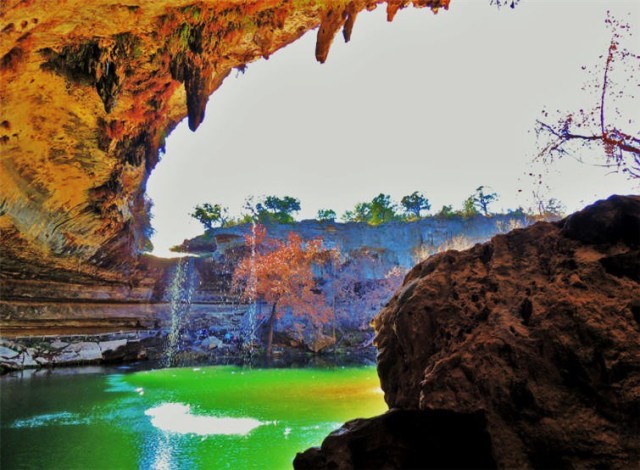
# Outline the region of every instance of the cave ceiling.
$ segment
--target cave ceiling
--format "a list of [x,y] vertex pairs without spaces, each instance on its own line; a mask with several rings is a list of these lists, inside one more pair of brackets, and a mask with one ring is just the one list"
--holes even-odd
[[144,197],[147,178],[157,162],[167,136],[184,117],[194,132],[205,117],[206,106],[216,106],[213,94],[233,70],[243,71],[247,63],[268,57],[311,30],[317,30],[316,59],[324,63],[335,36],[340,33],[348,42],[358,12],[383,7],[390,22],[399,9],[409,6],[428,8],[435,12],[448,6],[448,0],[395,1],[383,2],[372,0],[334,1],[279,0],[243,1],[177,1],[133,0],[125,2],[104,0],[3,1],[0,7],[0,237],[4,275],[25,265],[70,269],[103,274],[127,269],[143,248],[149,225],[148,205]]

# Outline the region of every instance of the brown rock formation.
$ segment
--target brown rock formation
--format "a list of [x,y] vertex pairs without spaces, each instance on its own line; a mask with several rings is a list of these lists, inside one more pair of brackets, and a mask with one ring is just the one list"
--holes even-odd
[[[318,58],[324,62],[335,33],[343,26],[345,38],[349,38],[358,11],[375,8],[379,0],[328,1],[244,0],[167,1],[135,0],[123,3],[106,0],[87,2],[76,0],[43,2],[7,0],[0,5],[0,73],[2,117],[0,121],[0,223],[3,265],[24,266],[24,272],[38,272],[36,265],[53,266],[104,278],[113,277],[113,270],[125,268],[143,246],[148,223],[144,193],[147,177],[156,164],[167,134],[187,115],[190,128],[195,130],[204,118],[207,100],[234,68],[244,70],[247,63],[269,55],[301,37],[306,32],[320,26],[318,37]],[[446,7],[449,0],[414,0],[415,7]]]
[[[438,254],[415,267],[405,278],[404,285],[373,322],[377,332],[378,370],[388,406],[418,413],[446,411],[463,415],[480,413],[486,416],[486,427],[492,443],[492,455],[500,468],[637,468],[640,463],[640,253],[640,196],[611,196],[557,223],[543,223],[495,237],[489,242],[461,252],[454,251]],[[312,450],[297,459],[298,467],[334,468],[329,463],[339,461],[343,468],[353,468],[347,461],[357,461],[360,448],[350,443],[355,436],[348,425],[326,441],[322,451]],[[429,453],[424,453],[420,466],[430,467]],[[462,453],[468,441],[455,442]],[[445,439],[437,445],[453,448]],[[375,437],[383,443],[391,438]]]
[[478,469],[495,468],[496,464],[491,453],[491,442],[486,429],[486,419],[482,413],[467,414],[438,410],[413,411],[396,409],[371,419],[358,419],[348,422],[339,430],[329,435],[323,443],[321,449],[312,449],[302,454],[297,455],[294,461],[294,468],[300,469],[331,468],[339,470],[352,468],[365,469],[438,469],[471,468]]

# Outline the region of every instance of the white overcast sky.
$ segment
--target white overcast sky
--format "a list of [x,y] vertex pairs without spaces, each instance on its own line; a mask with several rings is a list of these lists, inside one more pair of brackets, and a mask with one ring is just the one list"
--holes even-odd
[[[595,66],[607,49],[611,35],[604,25],[607,10],[631,23],[635,34],[626,46],[640,53],[640,1],[558,0],[523,0],[514,10],[489,6],[489,0],[452,0],[450,9],[434,16],[429,10],[408,8],[399,12],[393,23],[387,23],[384,7],[358,15],[350,44],[337,36],[326,63],[321,66],[314,58],[316,31],[309,32],[300,40],[267,59],[249,65],[244,75],[231,74],[209,101],[205,120],[195,134],[189,131],[185,120],[167,139],[166,153],[149,179],[148,194],[154,202],[155,254],[166,254],[167,248],[203,232],[200,224],[187,215],[197,203],[221,203],[237,216],[247,195],[292,195],[302,200],[301,218],[313,218],[319,208],[332,208],[339,214],[383,191],[397,199],[418,189],[427,195],[436,211],[445,203],[456,207],[480,185],[489,186],[501,196],[494,209],[531,205],[532,179],[525,174],[541,168],[530,164],[537,147],[533,128],[544,107],[571,111],[590,106],[596,99],[580,90],[589,77],[581,66]],[[551,196],[557,197],[572,211],[612,193],[638,193],[638,185],[617,174],[567,159],[547,169]],[[637,124],[640,107],[628,109]]]

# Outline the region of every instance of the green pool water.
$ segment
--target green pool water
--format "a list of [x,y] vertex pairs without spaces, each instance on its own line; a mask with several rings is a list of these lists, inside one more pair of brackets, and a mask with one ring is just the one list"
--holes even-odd
[[290,468],[295,453],[314,445],[319,445],[326,434],[352,418],[373,416],[386,410],[375,367],[350,367],[294,369],[250,369],[231,366],[216,366],[132,372],[96,369],[95,373],[5,377],[0,380],[1,399],[0,434],[2,469],[31,468],[98,469],[140,468],[177,469],[258,468],[273,469]]

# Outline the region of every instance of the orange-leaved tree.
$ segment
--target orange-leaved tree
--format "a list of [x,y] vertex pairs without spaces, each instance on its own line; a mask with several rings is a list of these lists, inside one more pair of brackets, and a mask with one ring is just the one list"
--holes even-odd
[[245,242],[251,249],[251,255],[243,258],[235,270],[233,278],[234,285],[240,292],[242,298],[249,301],[260,300],[271,306],[265,318],[267,326],[266,355],[271,356],[275,321],[288,312],[295,316],[308,317],[315,326],[320,326],[330,320],[331,310],[327,304],[326,298],[318,288],[314,273],[314,266],[319,266],[329,261],[332,251],[323,249],[322,239],[317,239],[305,242],[296,234],[290,233],[286,241],[268,238],[264,226],[257,225],[252,234],[245,237]]

